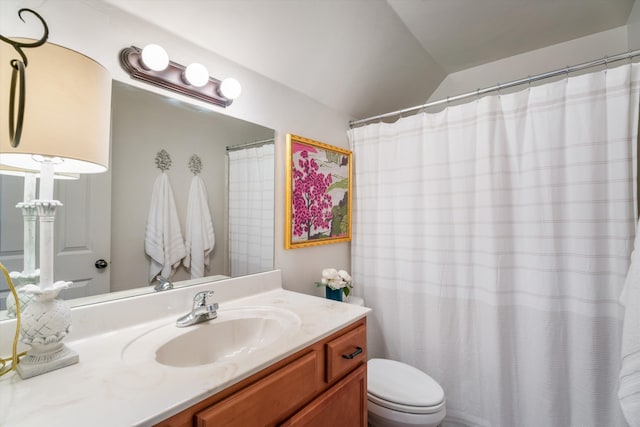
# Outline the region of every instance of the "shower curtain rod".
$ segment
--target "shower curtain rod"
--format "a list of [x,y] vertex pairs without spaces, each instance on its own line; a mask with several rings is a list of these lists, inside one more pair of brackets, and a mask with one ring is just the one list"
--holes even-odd
[[640,55],[640,49],[622,53],[572,66],[568,66],[563,68],[520,79],[486,88],[458,95],[412,107],[383,114],[363,119],[355,120],[349,122],[350,129],[354,127],[385,118],[417,112],[425,108],[431,107],[475,96],[478,97],[485,94],[496,91],[561,75],[601,65],[607,65],[612,62],[628,59]]
[[259,146],[274,142],[274,141],[273,137],[272,139],[268,139],[252,142],[245,143],[232,146],[227,146],[226,149],[227,152],[232,151],[238,150],[250,147]]

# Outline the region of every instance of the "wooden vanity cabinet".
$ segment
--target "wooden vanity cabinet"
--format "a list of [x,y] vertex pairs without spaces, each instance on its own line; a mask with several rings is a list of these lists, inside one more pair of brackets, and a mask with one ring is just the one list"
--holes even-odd
[[362,319],[286,358],[160,423],[155,427],[233,427],[264,426],[367,427],[366,340],[366,319]]

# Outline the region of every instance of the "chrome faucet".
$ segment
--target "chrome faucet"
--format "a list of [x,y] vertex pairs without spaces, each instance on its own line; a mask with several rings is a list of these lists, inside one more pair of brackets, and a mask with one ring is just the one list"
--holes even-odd
[[214,319],[217,317],[217,310],[219,307],[218,303],[209,303],[209,298],[213,296],[214,291],[203,291],[197,293],[194,297],[192,311],[177,319],[176,324],[177,327],[185,327],[189,326]]
[[154,287],[154,290],[157,292],[171,289],[173,288],[173,284],[167,280],[167,279],[160,275],[156,276],[157,283]]

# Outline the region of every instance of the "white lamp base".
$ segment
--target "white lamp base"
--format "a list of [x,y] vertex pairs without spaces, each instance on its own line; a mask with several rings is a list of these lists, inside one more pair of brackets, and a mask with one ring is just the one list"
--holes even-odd
[[21,341],[31,346],[25,357],[21,359],[16,368],[21,378],[28,378],[80,362],[77,353],[71,350],[61,342],[68,333],[71,323],[71,311],[68,305],[62,300],[55,298],[60,291],[68,286],[71,282],[58,281],[48,288],[42,289],[36,285],[24,285],[24,291],[33,295],[33,299],[28,305],[22,314],[21,331]]
[[[27,306],[33,298],[33,295],[28,293],[23,292],[22,287],[26,284],[34,284],[39,282],[40,274],[39,269],[31,273],[19,272],[10,272],[10,276],[15,286],[19,299],[21,312],[25,310]],[[15,299],[12,292],[7,295],[6,302],[7,314],[9,318],[16,318],[17,312]]]
[[50,345],[33,345],[32,349],[28,352],[26,356],[21,359],[16,368],[19,375],[22,379],[25,379],[39,375],[71,365],[75,364],[79,362],[79,357],[77,353],[69,348],[63,343],[56,343],[55,348]]

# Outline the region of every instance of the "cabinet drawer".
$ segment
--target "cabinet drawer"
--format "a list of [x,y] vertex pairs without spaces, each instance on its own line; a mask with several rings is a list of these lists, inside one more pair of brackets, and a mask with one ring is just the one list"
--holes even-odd
[[364,325],[356,328],[331,341],[326,344],[326,369],[325,382],[330,383],[340,378],[366,361],[366,329]]
[[265,378],[251,385],[220,402],[196,414],[196,426],[201,427],[222,426],[229,427],[233,426],[244,427],[253,425],[272,426],[289,416],[305,404],[316,395],[321,385],[315,381],[322,369],[321,358],[315,350],[294,361]]

